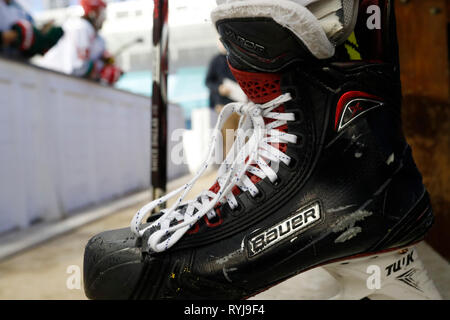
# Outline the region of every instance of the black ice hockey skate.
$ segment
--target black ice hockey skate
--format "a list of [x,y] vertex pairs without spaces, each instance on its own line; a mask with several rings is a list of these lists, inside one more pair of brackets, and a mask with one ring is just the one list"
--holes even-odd
[[[151,217],[147,224],[140,224],[146,213],[156,202],[143,208],[134,219],[130,228],[104,232],[92,238],[86,246],[84,262],[84,283],[86,295],[92,299],[243,299],[254,295],[295,275],[315,267],[322,266],[341,281],[347,292],[339,297],[360,299],[364,297],[415,298],[439,298],[438,294],[424,271],[413,245],[421,241],[434,220],[429,198],[402,132],[401,121],[401,99],[398,67],[395,61],[368,59],[357,61],[340,59],[318,60],[311,56],[300,41],[287,29],[268,18],[226,19],[217,22],[217,28],[229,53],[229,62],[236,79],[252,103],[231,105],[222,113],[219,123],[232,111],[242,114],[241,128],[250,128],[254,131],[245,139],[238,135],[234,153],[220,169],[217,183],[194,200],[178,204],[171,212],[166,211]],[[364,276],[367,259],[381,268],[381,289],[367,287]]]

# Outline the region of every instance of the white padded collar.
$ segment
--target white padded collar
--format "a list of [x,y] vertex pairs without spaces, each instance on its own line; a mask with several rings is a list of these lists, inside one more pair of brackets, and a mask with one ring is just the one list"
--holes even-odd
[[[235,0],[232,2],[224,0],[218,0],[218,6],[211,12],[211,18],[214,25],[218,21],[226,19],[257,17],[266,17],[271,18],[279,24],[293,32],[304,44],[313,55],[319,59],[326,59],[332,57],[335,51],[335,47],[329,40],[317,18],[304,6],[292,1],[284,0],[277,0],[276,2],[272,0]],[[316,0],[296,0],[307,5]]]

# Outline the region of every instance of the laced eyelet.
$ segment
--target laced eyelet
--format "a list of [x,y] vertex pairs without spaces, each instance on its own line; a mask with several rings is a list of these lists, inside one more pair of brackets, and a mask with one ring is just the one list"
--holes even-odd
[[296,145],[298,145],[300,147],[304,147],[305,143],[305,135],[301,133],[295,135],[297,135],[297,140]]
[[190,235],[196,234],[199,230],[199,226],[198,222],[193,226],[194,227],[190,229],[186,232],[189,236]]
[[285,89],[287,93],[289,93],[293,101],[297,99],[298,93],[297,94],[297,89],[296,87],[290,86],[291,87],[286,87]]
[[212,219],[218,219],[218,221],[216,222],[210,222],[212,221],[208,219],[207,215],[203,216],[204,219],[208,227],[212,227],[210,228],[216,227],[222,224],[223,222],[223,221],[222,217],[220,213],[216,211],[216,216]]
[[236,217],[240,215],[244,210],[245,209],[242,204],[238,200],[238,206],[233,209],[230,207],[228,207],[229,212],[231,216]]
[[241,204],[238,202],[238,204],[235,208],[231,208],[230,206],[230,210],[233,212],[239,212],[242,208]]
[[281,178],[277,176],[277,179],[276,180],[272,182],[272,185],[276,187],[279,186],[282,182]]
[[254,199],[258,199],[262,197],[262,195],[260,191],[257,191],[259,192],[254,195],[251,195],[251,198]]
[[290,164],[286,166],[291,169],[295,168],[297,163],[297,159],[292,157],[292,155],[289,163]]
[[296,110],[292,112],[295,114],[295,122],[299,123],[297,124],[302,124],[304,121],[304,115],[302,111],[300,110]]
[[255,202],[260,202],[264,200],[265,198],[265,193],[259,188],[258,187],[259,191],[255,196],[250,196],[250,200],[251,199]]

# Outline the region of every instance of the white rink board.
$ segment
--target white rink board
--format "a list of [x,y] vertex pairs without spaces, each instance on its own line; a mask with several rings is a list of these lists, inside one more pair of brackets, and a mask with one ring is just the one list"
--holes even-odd
[[[150,99],[99,85],[86,81],[6,60],[0,59],[0,233],[15,228],[26,228],[32,221],[58,219],[86,207],[102,203],[133,191],[150,187]],[[183,112],[178,106],[169,106],[169,133],[178,128],[184,128]],[[187,167],[174,165],[168,157],[168,180],[187,174]]]

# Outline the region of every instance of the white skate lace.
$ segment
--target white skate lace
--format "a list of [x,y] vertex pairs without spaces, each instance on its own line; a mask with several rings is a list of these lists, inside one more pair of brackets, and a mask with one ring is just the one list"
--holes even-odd
[[[162,197],[147,204],[136,213],[131,222],[131,229],[133,233],[140,237],[150,228],[156,229],[148,238],[148,245],[154,252],[162,252],[174,245],[181,237],[205,215],[210,219],[216,216],[215,208],[216,204],[228,202],[232,210],[238,207],[238,203],[232,192],[232,187],[237,186],[243,191],[248,191],[252,197],[256,196],[260,191],[246,174],[248,172],[262,179],[268,177],[272,183],[277,180],[277,175],[273,168],[275,164],[282,162],[289,166],[290,157],[270,144],[277,143],[296,143],[297,139],[295,135],[286,133],[276,129],[295,119],[294,113],[284,113],[272,112],[272,110],[291,99],[290,94],[286,93],[264,104],[244,103],[231,103],[225,106],[219,115],[214,131],[207,158],[195,176],[186,184]],[[195,183],[213,162],[213,155],[217,140],[225,121],[234,112],[241,115],[235,142],[225,160],[219,168],[217,181],[220,187],[217,193],[210,190],[204,191],[194,200],[182,202]],[[162,210],[163,215],[149,225],[141,229],[140,226],[145,216],[155,208],[181,192],[176,202],[168,209]],[[252,132],[248,137],[238,133],[248,129]],[[264,118],[274,119],[271,123],[265,124]]]

